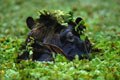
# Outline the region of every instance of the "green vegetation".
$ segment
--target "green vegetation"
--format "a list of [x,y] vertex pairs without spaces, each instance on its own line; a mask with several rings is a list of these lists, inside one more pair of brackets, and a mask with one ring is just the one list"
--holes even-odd
[[[119,8],[120,1],[118,0],[58,0],[6,0],[0,0],[0,53],[0,80],[119,80],[120,78],[120,37],[120,6]],[[100,48],[102,52],[96,53],[92,53],[92,60],[88,61],[89,60],[78,60],[77,58],[73,61],[69,61],[65,60],[62,56],[58,55],[55,62],[41,62],[23,61],[17,65],[16,60],[17,54],[21,52],[20,51],[19,49],[22,42],[24,42],[26,38],[29,31],[29,30],[26,26],[25,21],[28,16],[32,16],[35,18],[39,17],[38,16],[37,11],[41,10],[45,10],[43,9],[52,10],[62,10],[66,12],[70,11],[74,11],[74,16],[77,17],[79,16],[83,18],[87,24],[85,24],[89,27],[87,27],[86,36],[87,34],[94,45],[95,48]]]

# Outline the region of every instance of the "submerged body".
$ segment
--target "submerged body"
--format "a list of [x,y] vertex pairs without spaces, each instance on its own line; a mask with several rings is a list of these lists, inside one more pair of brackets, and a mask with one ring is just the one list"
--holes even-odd
[[[81,59],[82,59],[84,54],[88,57],[88,53],[89,55],[91,48],[91,44],[87,37],[84,41],[80,39],[79,35],[76,30],[75,32],[75,27],[81,20],[81,18],[77,18],[75,22],[70,22],[69,21],[68,26],[64,26],[58,23],[57,20],[49,15],[41,15],[39,19],[34,20],[32,17],[28,17],[26,21],[27,25],[31,30],[26,40],[23,54],[18,56],[18,58],[19,60],[32,58],[32,60],[45,61],[50,61],[54,60],[52,54],[53,53],[57,53],[61,54],[67,58],[69,60],[73,60],[75,57],[75,55],[78,55],[80,60]],[[32,57],[28,57],[30,56],[29,51],[26,46],[32,47],[32,53],[33,51]],[[80,25],[80,27],[81,31],[82,31],[84,27]]]

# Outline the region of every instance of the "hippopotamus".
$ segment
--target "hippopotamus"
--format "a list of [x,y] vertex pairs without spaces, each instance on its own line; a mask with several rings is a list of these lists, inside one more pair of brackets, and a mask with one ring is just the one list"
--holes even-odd
[[[23,47],[22,46],[22,50],[25,50],[22,52],[23,53],[18,55],[18,60],[25,60],[30,59],[38,61],[52,61],[54,60],[53,56],[53,52],[55,54],[61,54],[67,58],[69,60],[73,60],[77,54],[79,58],[79,59],[88,58],[89,58],[89,54],[91,50],[91,43],[90,41],[86,36],[85,40],[82,40],[80,36],[83,32],[86,27],[84,25],[80,24],[79,24],[83,19],[79,17],[74,21],[70,20],[72,21],[67,22],[67,26],[65,25],[60,24],[54,17],[51,17],[51,15],[40,15],[40,17],[39,18],[34,20],[32,17],[28,17],[26,20],[27,27],[30,29],[30,32],[29,32],[26,40]],[[30,56],[30,52],[29,47],[31,48],[32,53]],[[75,29],[76,25],[78,27],[77,30]],[[82,55],[86,55],[85,57]],[[79,32],[79,33],[77,32],[78,30]]]

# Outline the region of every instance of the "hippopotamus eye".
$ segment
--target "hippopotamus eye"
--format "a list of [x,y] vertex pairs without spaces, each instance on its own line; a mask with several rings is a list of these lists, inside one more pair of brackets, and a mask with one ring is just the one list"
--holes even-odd
[[66,35],[66,37],[67,41],[72,42],[74,41],[74,34],[73,36],[72,32],[68,32]]

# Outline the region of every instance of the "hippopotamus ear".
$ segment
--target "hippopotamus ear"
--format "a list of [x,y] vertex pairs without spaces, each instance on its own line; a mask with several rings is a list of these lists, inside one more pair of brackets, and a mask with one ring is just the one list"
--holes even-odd
[[26,23],[29,29],[32,29],[34,24],[34,19],[32,17],[28,17],[26,20]]
[[75,20],[76,24],[78,24],[82,19],[83,18],[79,17]]

